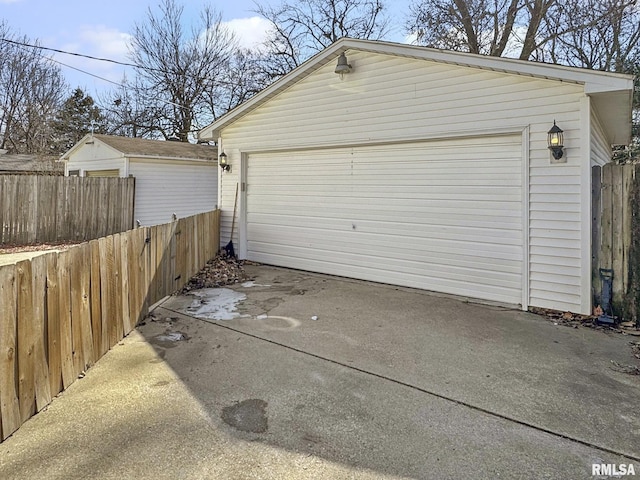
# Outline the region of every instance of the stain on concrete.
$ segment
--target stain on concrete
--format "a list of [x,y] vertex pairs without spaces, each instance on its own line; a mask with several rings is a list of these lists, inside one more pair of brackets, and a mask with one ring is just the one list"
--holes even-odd
[[165,348],[172,348],[177,346],[178,342],[183,341],[189,340],[191,338],[182,332],[168,330],[164,333],[153,337],[148,341],[154,345]]
[[269,315],[260,315],[255,318],[260,321],[263,326],[268,328],[272,330],[279,330],[283,331],[292,330],[297,328],[301,325],[300,321],[294,318],[290,317],[279,316]]
[[221,416],[223,421],[232,427],[243,432],[258,433],[265,433],[268,429],[268,423],[266,411],[268,403],[259,399],[248,399],[230,406],[223,408]]
[[237,312],[238,308],[238,304],[247,299],[246,295],[227,288],[206,288],[208,289],[195,290],[189,293],[193,299],[190,305],[185,308],[180,308],[181,313],[203,319],[220,320],[231,320],[241,317],[241,314]]
[[263,300],[254,301],[254,305],[264,312],[269,312],[279,306],[285,299],[277,297],[274,297]]

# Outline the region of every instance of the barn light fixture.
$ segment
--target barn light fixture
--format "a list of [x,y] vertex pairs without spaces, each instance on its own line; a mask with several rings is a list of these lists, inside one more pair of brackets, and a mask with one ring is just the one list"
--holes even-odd
[[554,119],[554,123],[552,127],[548,132],[548,146],[555,160],[560,160],[563,156],[564,152],[563,137],[563,130],[559,128]]
[[344,52],[339,56],[337,65],[335,69],[335,73],[340,75],[340,78],[343,79],[344,74],[350,73],[353,67],[349,64]]
[[223,151],[219,156],[219,165],[223,171],[228,171],[230,170],[230,166],[228,163],[227,156]]

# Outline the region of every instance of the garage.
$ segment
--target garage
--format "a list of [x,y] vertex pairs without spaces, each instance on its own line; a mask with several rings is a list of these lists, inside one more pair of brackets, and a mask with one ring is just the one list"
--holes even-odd
[[170,141],[164,141],[89,133],[60,158],[65,163],[65,171],[68,176],[74,175],[90,177],[135,177],[134,218],[139,225],[151,226],[170,222],[177,218],[182,218],[215,209],[217,204],[217,179],[219,172],[215,160],[217,152],[213,146]]
[[223,169],[218,181],[222,246],[232,239],[239,257],[268,264],[429,290],[529,309],[533,306],[590,315],[594,296],[592,270],[592,167],[611,162],[612,145],[623,145],[630,140],[633,76],[377,41],[342,38],[197,134],[201,141],[216,141]]
[[514,304],[522,302],[523,241],[521,136],[513,135],[384,145],[252,154],[248,156],[246,202],[247,258],[263,263],[474,297]]

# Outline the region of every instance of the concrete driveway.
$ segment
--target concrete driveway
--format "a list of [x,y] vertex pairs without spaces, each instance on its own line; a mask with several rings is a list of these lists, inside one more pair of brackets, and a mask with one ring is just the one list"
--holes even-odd
[[263,266],[249,266],[255,281],[201,294],[173,297],[154,312],[154,320],[149,319],[49,406],[0,446],[0,478],[177,478],[254,479],[543,478],[592,478],[592,464],[633,465],[640,476],[640,378],[613,370],[611,361],[636,366],[629,343],[640,338],[558,326],[538,316],[493,306],[480,305],[419,291]]

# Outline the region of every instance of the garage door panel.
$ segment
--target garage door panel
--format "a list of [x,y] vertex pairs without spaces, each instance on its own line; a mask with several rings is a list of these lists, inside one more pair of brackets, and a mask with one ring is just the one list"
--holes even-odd
[[[465,254],[463,250],[446,250],[442,248],[435,248],[428,253],[416,250],[407,250],[403,254],[401,259],[421,265],[422,271],[430,269],[435,265],[444,266],[452,266],[474,270],[483,270],[490,269],[495,272],[520,275],[521,268],[514,265],[512,260],[504,259],[496,259],[494,255],[489,254],[479,255],[473,255]],[[370,259],[378,258],[380,250],[373,246],[369,247],[364,247],[351,243],[341,242],[340,251],[319,249],[316,245],[310,244],[291,245],[288,253],[294,256],[298,255],[302,258],[310,252],[315,252],[314,258],[331,258],[333,262],[340,256],[348,255],[350,259],[352,255],[363,256]],[[278,255],[280,251],[277,244],[254,241],[249,243],[253,252],[268,255]],[[395,269],[399,271],[399,265],[395,259],[392,263]]]
[[505,246],[511,245],[519,247],[520,243],[520,232],[515,230],[468,228],[444,226],[437,228],[427,225],[412,225],[404,226],[391,222],[359,223],[354,231],[352,224],[347,226],[342,221],[339,225],[336,221],[330,222],[326,221],[322,227],[309,227],[305,225],[279,225],[276,229],[267,224],[252,223],[250,227],[250,238],[263,238],[269,235],[277,240],[283,235],[287,235],[292,239],[298,238],[305,239],[330,239],[338,234],[343,241],[350,240],[359,243],[374,244],[380,241],[394,244],[401,248],[408,248],[411,244],[415,244],[420,248],[428,244],[427,242],[440,240],[448,242],[453,245],[463,243],[467,244],[465,248],[474,248],[480,245],[485,244],[496,247],[496,254],[500,253]]
[[[361,202],[372,202],[383,204],[390,198],[396,203],[408,200],[423,201],[451,201],[465,199],[474,200],[478,202],[493,202],[495,205],[487,205],[487,209],[492,206],[498,209],[504,202],[511,202],[521,206],[520,188],[489,187],[477,188],[467,187],[443,187],[409,186],[402,187],[402,192],[394,192],[390,187],[379,187],[347,186],[341,191],[335,190],[331,193],[333,198],[359,198]],[[286,197],[292,199],[297,196],[315,196],[322,198],[327,194],[325,186],[292,185],[285,187],[279,187]],[[332,185],[337,189],[339,185]],[[249,186],[255,188],[254,184]]]
[[[255,230],[253,226],[248,230],[248,236],[252,239],[254,247],[258,241],[262,244],[270,244],[277,248],[285,241],[287,245],[311,248],[331,252],[339,248],[343,251],[347,251],[355,253],[366,250],[371,250],[372,254],[393,256],[391,258],[403,258],[411,254],[425,255],[429,253],[450,254],[461,256],[467,255],[471,258],[486,258],[492,260],[501,259],[515,263],[520,257],[521,251],[519,245],[514,244],[510,246],[506,244],[500,245],[470,241],[465,242],[459,240],[411,237],[400,238],[394,235],[382,235],[366,234],[350,235],[343,231],[326,229],[310,233],[293,228],[276,228]],[[398,252],[394,255],[389,255],[389,250]]]
[[[306,176],[300,173],[302,168],[313,174],[325,177],[335,177],[349,173],[353,169],[369,178],[376,178],[381,173],[394,178],[400,178],[412,176],[412,172],[425,173],[436,176],[448,176],[452,174],[451,166],[467,169],[472,173],[480,175],[502,174],[515,175],[519,173],[518,166],[512,163],[512,158],[506,160],[497,160],[493,158],[480,160],[474,159],[462,160],[448,159],[435,159],[423,156],[419,156],[410,160],[402,158],[398,152],[393,152],[385,159],[372,162],[365,162],[356,158],[354,154],[348,151],[338,151],[333,158],[328,159],[314,153],[302,153],[294,157],[283,157],[279,153],[269,154],[270,162],[259,165],[255,173],[260,176],[282,177],[281,173],[283,167],[291,170],[290,175],[302,178]],[[425,165],[426,160],[429,164]]]
[[364,202],[360,205],[345,205],[343,201],[330,207],[324,204],[318,209],[318,201],[297,202],[293,205],[284,200],[274,202],[266,202],[256,203],[248,215],[267,214],[280,218],[287,216],[305,216],[311,218],[338,218],[347,220],[351,217],[365,219],[379,219],[381,212],[386,212],[401,221],[413,221],[427,224],[433,216],[438,217],[444,222],[458,218],[461,222],[475,219],[479,221],[515,224],[521,229],[521,209],[514,206],[505,205],[501,206],[500,218],[487,214],[487,207],[480,208],[478,202],[432,202],[428,205],[410,206],[402,206],[402,211],[398,211],[399,207],[387,203],[372,209],[369,203]]
[[503,201],[483,202],[479,200],[439,199],[431,199],[421,202],[409,203],[406,198],[355,198],[345,193],[341,197],[335,196],[329,197],[316,195],[312,196],[295,195],[255,195],[252,199],[256,205],[271,206],[282,211],[302,205],[311,216],[315,210],[319,211],[339,209],[345,211],[352,210],[356,211],[361,210],[368,212],[382,210],[393,213],[414,212],[418,213],[431,211],[437,212],[441,209],[464,211],[472,209],[484,214],[500,211],[494,217],[499,218],[510,213],[514,216],[522,217],[521,202],[510,201],[512,202]]
[[[474,260],[470,258],[470,265],[456,265],[433,263],[426,268],[422,261],[412,261],[404,257],[402,259],[376,256],[364,252],[355,254],[345,250],[336,250],[332,252],[322,252],[312,246],[307,248],[303,247],[291,247],[289,255],[302,259],[306,258],[320,260],[325,259],[328,263],[347,264],[351,267],[360,267],[377,269],[389,272],[404,273],[414,275],[420,275],[434,279],[457,281],[466,281],[471,283],[482,284],[491,279],[493,285],[508,288],[518,288],[520,277],[519,273],[493,271],[489,272]],[[262,251],[261,255],[277,255],[277,249],[273,249],[273,253]]]
[[521,302],[523,253],[521,141],[519,135],[406,144],[249,155],[247,171],[247,257],[252,260],[279,265],[513,303]]
[[[495,218],[486,216],[452,215],[445,217],[427,213],[419,215],[407,216],[398,215],[394,223],[398,228],[409,229],[424,226],[432,229],[450,226],[458,226],[462,228],[477,228],[494,230],[521,230],[521,223],[519,217],[507,217],[504,221],[498,222]],[[340,230],[351,229],[354,223],[348,221],[349,216],[355,217],[352,212],[343,212],[348,215],[330,217],[317,215],[313,216],[304,215],[304,210],[300,210],[297,214],[293,212],[289,215],[279,215],[268,213],[267,209],[261,210],[248,215],[248,222],[254,224],[271,225],[275,223],[284,226],[292,226],[314,228],[321,228],[332,227],[336,225],[335,220],[339,220]],[[357,212],[359,220],[357,227],[360,231],[365,231],[374,227],[378,224],[377,214],[366,215],[365,213]]]
[[417,274],[410,274],[393,270],[383,270],[377,267],[348,266],[344,264],[327,261],[326,258],[315,259],[308,256],[294,257],[287,255],[257,255],[255,261],[262,263],[353,278],[434,291],[483,299],[491,299],[498,302],[513,303],[513,288],[506,288],[483,284],[481,285],[471,283],[466,280],[458,281],[427,276],[423,273]]

